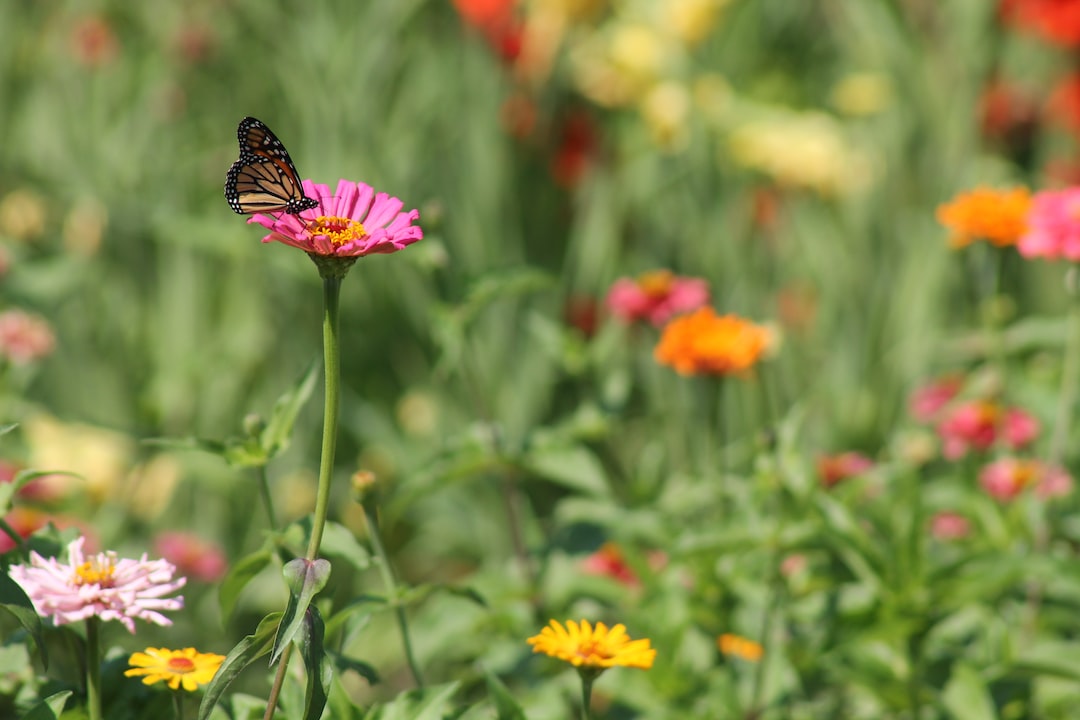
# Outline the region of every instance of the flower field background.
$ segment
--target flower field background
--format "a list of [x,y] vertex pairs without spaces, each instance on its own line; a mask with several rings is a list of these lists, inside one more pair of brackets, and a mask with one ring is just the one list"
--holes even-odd
[[[1080,704],[1080,506],[1075,489],[1080,336],[1080,0],[452,0],[29,3],[0,0],[0,564],[0,718],[304,718],[518,720],[1076,718]],[[222,195],[244,117],[264,120],[286,145],[316,209],[246,225]],[[414,209],[377,249],[343,251],[335,231],[370,240]],[[327,266],[344,267],[333,343]],[[350,216],[339,198],[378,191],[371,214]],[[340,382],[323,356],[340,356]]]

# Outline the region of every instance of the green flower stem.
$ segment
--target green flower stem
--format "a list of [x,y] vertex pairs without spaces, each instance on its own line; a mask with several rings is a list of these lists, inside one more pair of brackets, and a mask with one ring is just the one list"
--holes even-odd
[[368,503],[363,503],[364,515],[368,529],[370,542],[378,560],[377,566],[388,595],[393,603],[405,654],[408,665],[418,688],[423,689],[424,683],[420,669],[414,653],[408,628],[407,616],[404,608],[401,603],[397,584],[390,561],[380,537],[377,521]]
[[341,277],[324,276],[324,302],[325,308],[323,324],[325,388],[323,435],[319,479],[312,531],[306,558],[311,561],[317,559],[327,515],[336,448],[339,401],[340,369],[339,308]]
[[173,693],[175,717],[179,720],[183,720],[184,716],[183,691],[174,691]]
[[86,654],[85,658],[86,670],[87,711],[89,720],[102,720],[101,697],[100,692],[101,678],[100,673],[101,667],[100,622],[95,615],[86,619]]
[[591,705],[591,697],[593,684],[597,676],[594,672],[581,671],[579,673],[582,683],[582,714],[583,720],[592,720]]
[[[327,515],[335,455],[338,419],[340,374],[339,315],[340,285],[343,275],[323,272],[323,266],[316,261],[324,282],[324,317],[323,321],[325,392],[322,448],[315,511],[306,559],[310,561],[317,559]],[[291,644],[283,651],[268,700],[264,720],[271,720],[287,670],[292,648]]]
[[265,465],[260,465],[256,470],[258,481],[263,502],[268,518],[268,525],[271,530],[276,529],[276,514],[274,508],[272,496],[269,485],[269,481]]
[[1080,290],[1077,265],[1073,265],[1067,270],[1065,282],[1070,301],[1070,305],[1067,320],[1066,340],[1062,371],[1062,381],[1050,451],[1049,460],[1051,464],[1060,465],[1063,459],[1065,445],[1069,436],[1073,411],[1076,402],[1080,372]]

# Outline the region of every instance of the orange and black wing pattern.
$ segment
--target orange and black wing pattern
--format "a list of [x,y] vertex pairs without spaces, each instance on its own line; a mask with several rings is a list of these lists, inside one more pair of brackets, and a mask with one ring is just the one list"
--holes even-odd
[[224,192],[229,205],[237,214],[270,213],[282,212],[295,215],[305,210],[317,207],[319,203],[305,195],[296,169],[285,147],[265,124],[252,117],[246,117],[240,122],[237,132],[240,148],[240,156],[228,171]]

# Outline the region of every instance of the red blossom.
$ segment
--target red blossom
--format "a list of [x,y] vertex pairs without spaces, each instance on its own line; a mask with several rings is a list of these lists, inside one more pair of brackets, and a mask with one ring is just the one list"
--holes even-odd
[[820,480],[824,487],[830,488],[846,479],[863,474],[872,468],[874,464],[870,458],[860,453],[854,452],[846,452],[838,454],[819,457],[817,461],[817,469]]

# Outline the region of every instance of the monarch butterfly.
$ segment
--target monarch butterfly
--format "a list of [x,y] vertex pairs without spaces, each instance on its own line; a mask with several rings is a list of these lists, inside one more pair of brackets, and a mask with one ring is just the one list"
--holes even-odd
[[229,169],[224,189],[225,198],[233,211],[239,214],[268,213],[280,212],[296,215],[305,210],[317,207],[319,203],[305,195],[296,169],[284,145],[264,123],[252,117],[245,117],[239,124],[237,131],[240,148],[239,158]]

